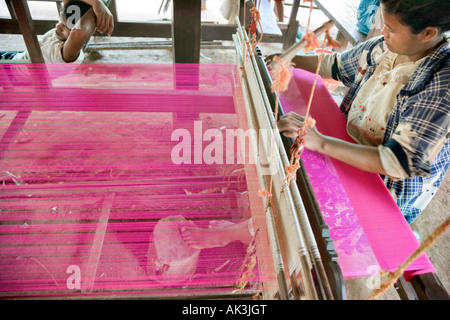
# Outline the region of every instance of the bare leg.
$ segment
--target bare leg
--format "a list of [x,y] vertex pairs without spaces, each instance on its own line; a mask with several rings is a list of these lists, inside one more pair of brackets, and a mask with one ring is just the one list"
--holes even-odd
[[249,244],[252,239],[252,235],[249,230],[249,220],[245,220],[241,222],[224,226],[213,226],[208,228],[188,227],[181,228],[181,233],[183,238],[188,245],[195,249],[202,249],[225,246],[232,241],[240,241],[245,244]]

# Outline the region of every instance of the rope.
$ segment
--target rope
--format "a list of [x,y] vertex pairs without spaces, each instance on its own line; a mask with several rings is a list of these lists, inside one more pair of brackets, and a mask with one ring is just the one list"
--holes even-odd
[[[388,277],[380,286],[380,288],[374,290],[372,294],[366,300],[371,300],[375,299],[379,296],[384,293],[396,283],[398,279],[402,276],[407,267],[416,259],[435,243],[438,238],[446,231],[449,226],[450,222],[450,218],[446,218],[448,219],[440,226],[430,235],[429,235],[421,245],[421,246],[416,249],[412,255],[392,273],[388,272]],[[381,271],[380,276],[386,275],[387,271]]]
[[310,111],[320,69],[323,57],[323,51],[327,42],[324,38],[322,45],[318,63],[315,73],[314,79],[305,115],[305,119],[301,127],[298,131],[298,135],[293,144],[290,150],[291,156],[290,165],[286,167],[287,173],[282,185],[281,193],[282,193],[286,185],[289,185],[290,181],[296,178],[296,173],[300,166],[300,158],[305,146],[305,141],[303,137],[307,134],[306,127],[307,126],[313,127],[315,124],[315,120],[309,117]]

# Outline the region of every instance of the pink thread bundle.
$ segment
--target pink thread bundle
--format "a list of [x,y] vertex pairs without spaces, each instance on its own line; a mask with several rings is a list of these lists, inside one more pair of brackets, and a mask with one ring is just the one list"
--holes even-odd
[[272,69],[272,74],[273,82],[271,86],[272,92],[278,93],[288,90],[289,83],[292,77],[293,63],[290,61],[285,61],[281,59],[276,55],[273,59],[277,66],[273,71]]

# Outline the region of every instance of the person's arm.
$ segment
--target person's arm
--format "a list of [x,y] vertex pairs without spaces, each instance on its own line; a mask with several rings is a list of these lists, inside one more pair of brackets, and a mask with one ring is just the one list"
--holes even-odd
[[[320,140],[315,151],[322,153],[364,171],[386,175],[387,175],[382,165],[378,147],[368,146],[356,144],[320,134],[316,128],[309,128],[309,131],[307,135],[316,134],[321,136]],[[306,147],[314,150],[314,147],[311,147],[311,139],[306,139]]]
[[[318,65],[319,60],[319,56],[317,55],[297,55],[292,58],[291,62],[293,63],[295,68],[299,68],[310,72],[315,73]],[[276,54],[271,54],[266,57],[265,58],[265,63],[270,67],[272,67],[273,59],[277,56],[281,56],[281,53],[274,53]]]
[[95,17],[92,7],[84,14],[71,31],[69,36],[65,42],[62,48],[62,57],[65,62],[72,62],[76,60],[84,46],[96,29],[96,15]]
[[[104,1],[100,0],[80,0],[92,6],[96,19],[96,23],[97,31],[102,34],[107,31],[107,35],[110,37],[114,29],[114,20],[113,16],[106,5],[105,5]],[[70,0],[63,0],[63,3],[65,4]]]
[[295,67],[298,68],[314,73],[316,72],[319,60],[319,56],[317,55],[297,55],[292,59],[292,63],[294,63]]
[[[306,127],[307,134],[304,136],[306,148],[329,156],[362,170],[375,173],[387,175],[382,165],[378,148],[373,146],[366,146],[352,143],[332,137],[321,134],[315,127]],[[292,112],[279,119],[278,123],[278,129],[287,137],[296,138],[298,129],[301,128],[304,117]]]

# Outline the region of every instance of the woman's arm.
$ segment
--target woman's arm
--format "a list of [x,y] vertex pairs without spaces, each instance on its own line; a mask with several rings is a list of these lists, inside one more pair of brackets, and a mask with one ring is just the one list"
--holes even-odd
[[352,143],[320,134],[316,128],[309,128],[309,134],[317,134],[321,136],[320,141],[316,150],[313,149],[307,138],[305,146],[313,150],[329,156],[364,171],[386,175],[387,175],[382,165],[378,148],[374,146],[368,146]]
[[[305,136],[305,147],[313,151],[319,152],[341,161],[359,169],[370,172],[386,175],[386,173],[382,165],[378,148],[374,146],[366,146],[352,143],[321,134],[315,127],[306,127],[307,134]],[[304,118],[293,112],[292,112],[279,119],[278,128],[286,137],[296,138],[298,129],[301,128]]]

